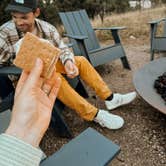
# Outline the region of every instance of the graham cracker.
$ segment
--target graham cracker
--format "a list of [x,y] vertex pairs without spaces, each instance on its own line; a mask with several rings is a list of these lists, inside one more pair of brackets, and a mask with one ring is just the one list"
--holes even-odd
[[48,42],[43,41],[39,38],[31,33],[27,32],[23,39],[21,46],[18,52],[14,61],[14,64],[20,68],[28,72],[30,72],[34,65],[37,58],[40,58],[44,63],[43,71],[41,75],[43,77],[47,79],[50,78],[54,70],[61,51],[59,48],[57,48],[52,44]]

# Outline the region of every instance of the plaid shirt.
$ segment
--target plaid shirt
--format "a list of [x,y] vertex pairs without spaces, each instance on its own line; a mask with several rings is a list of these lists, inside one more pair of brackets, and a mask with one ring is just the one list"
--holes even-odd
[[[12,64],[14,59],[16,55],[14,45],[16,42],[24,36],[24,33],[21,32],[17,29],[16,28],[15,23],[11,20],[4,24],[0,27],[0,65],[5,66],[3,65],[7,65],[7,66]],[[73,54],[64,43],[61,39],[59,34],[56,28],[52,25],[47,22],[37,19],[35,21],[37,27],[38,35],[38,36],[47,40],[53,44],[57,47],[59,47],[62,51],[60,58],[63,64],[67,59],[70,59],[74,61],[74,57]]]

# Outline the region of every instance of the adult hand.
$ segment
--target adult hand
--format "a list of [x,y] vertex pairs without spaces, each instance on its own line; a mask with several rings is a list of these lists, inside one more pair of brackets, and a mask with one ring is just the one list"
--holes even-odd
[[[36,63],[30,74],[29,74],[24,71],[23,72],[19,80],[16,88],[14,105],[13,107],[11,120],[8,128],[6,131],[7,134],[14,136],[34,146],[34,147],[38,147],[41,140],[43,136],[49,125],[51,117],[52,110],[60,85],[61,80],[54,73],[54,77],[51,77],[51,80],[44,81],[40,76],[42,72],[43,67],[43,63],[41,59],[37,59]],[[51,92],[48,94],[44,93],[47,91]]]
[[78,76],[79,73],[78,70],[77,66],[70,60],[67,60],[64,67],[65,67],[65,69],[66,73],[69,78],[73,78],[77,76]]

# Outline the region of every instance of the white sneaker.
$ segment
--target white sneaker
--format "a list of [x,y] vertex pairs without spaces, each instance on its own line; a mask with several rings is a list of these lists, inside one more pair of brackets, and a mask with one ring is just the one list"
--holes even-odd
[[124,123],[123,117],[122,119],[120,116],[119,116],[112,114],[107,111],[103,110],[99,110],[99,111],[96,118],[93,120],[98,123],[103,127],[107,127],[109,129],[118,129],[122,127]]
[[113,95],[113,99],[109,101],[110,100],[105,100],[105,104],[108,110],[111,110],[123,105],[127,104],[134,100],[136,97],[136,92],[130,92],[132,93],[122,94],[116,93]]

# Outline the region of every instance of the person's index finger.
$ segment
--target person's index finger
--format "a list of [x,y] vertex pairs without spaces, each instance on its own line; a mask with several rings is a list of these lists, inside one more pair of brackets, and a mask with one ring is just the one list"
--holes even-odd
[[27,83],[29,87],[30,86],[32,85],[32,86],[37,84],[40,78],[43,68],[43,61],[39,58],[37,58],[34,66],[32,69],[26,82],[26,85]]

